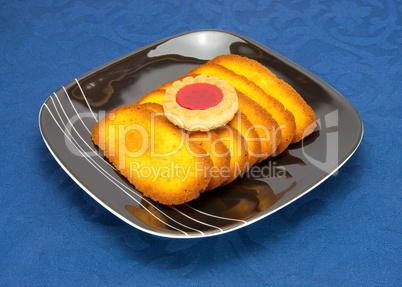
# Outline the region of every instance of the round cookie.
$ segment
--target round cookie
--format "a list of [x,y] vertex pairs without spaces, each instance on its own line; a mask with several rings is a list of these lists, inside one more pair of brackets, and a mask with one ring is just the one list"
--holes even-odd
[[174,124],[189,131],[208,131],[220,126],[224,125],[231,120],[238,109],[238,103],[236,91],[228,82],[216,77],[210,77],[203,75],[198,75],[194,77],[188,76],[180,80],[175,81],[172,85],[167,88],[163,100],[163,108],[167,118]]

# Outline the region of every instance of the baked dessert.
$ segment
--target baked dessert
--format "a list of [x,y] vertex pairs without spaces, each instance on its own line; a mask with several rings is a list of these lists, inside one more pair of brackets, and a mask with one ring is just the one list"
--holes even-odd
[[174,125],[163,116],[153,116],[154,112],[140,105],[133,104],[119,107],[110,112],[96,124],[92,132],[92,141],[103,150],[106,157],[127,180],[146,196],[164,204],[171,205],[181,204],[196,198],[207,188],[211,178],[210,174],[203,171],[213,168],[213,162],[203,149],[193,142],[186,140],[186,133]]
[[[222,171],[229,168],[230,164],[231,154],[229,150],[226,146],[221,140],[217,133],[212,130],[208,132],[198,131],[187,132],[185,135],[188,141],[192,142],[205,151],[205,154],[200,154],[200,149],[191,151],[199,156],[208,156],[212,159],[213,166],[210,171],[205,171],[210,173],[211,177],[206,190],[210,190],[215,188],[221,185],[228,180],[230,175],[229,171],[226,173]],[[155,103],[145,103],[140,106],[145,107],[153,112],[154,112],[153,116],[165,117],[164,109],[163,109],[162,105]],[[191,146],[187,147],[191,149]],[[215,176],[219,174],[221,176]]]
[[[261,157],[261,145],[260,138],[256,130],[255,126],[247,117],[244,113],[239,110],[235,115],[231,121],[226,124],[233,129],[238,131],[243,137],[245,141],[245,148],[247,152],[247,163],[251,166],[256,163],[260,161]],[[241,97],[241,95],[238,96]]]
[[293,87],[278,77],[267,68],[256,61],[242,56],[230,54],[215,57],[214,59],[209,62],[218,64],[236,73],[245,77],[249,80],[253,82],[272,97],[281,102],[286,109],[293,114],[295,120],[296,128],[295,133],[291,142],[294,143],[299,141],[313,132],[316,126],[316,116],[313,110]]
[[163,204],[172,205],[181,204],[197,198],[201,193],[230,183],[257,163],[283,152],[291,143],[299,141],[314,131],[316,118],[313,111],[293,88],[256,61],[236,55],[222,55],[192,69],[189,73],[162,85],[145,95],[135,104],[120,107],[107,114],[95,127],[92,133],[93,142],[102,149],[109,160],[134,186],[146,196]]
[[169,120],[176,125],[189,131],[208,131],[225,124],[231,120],[238,109],[237,95],[235,89],[227,82],[216,77],[208,77],[204,75],[199,75],[195,77],[188,76],[172,83],[165,91],[163,99],[163,108],[166,115]]
[[[275,151],[277,155],[286,149],[288,145],[292,142],[295,131],[295,122],[293,114],[284,108],[283,104],[265,92],[253,82],[249,80],[245,77],[234,72],[222,66],[215,64],[212,61],[194,68],[189,74],[201,74],[209,76],[216,76],[229,82],[237,90],[258,104],[268,112],[269,112],[278,125],[271,127],[267,127],[268,129],[273,130],[280,136],[280,140],[274,143],[276,146]],[[274,142],[274,134],[272,139]],[[269,150],[265,151],[269,154]],[[272,155],[272,151],[271,153],[268,155]]]

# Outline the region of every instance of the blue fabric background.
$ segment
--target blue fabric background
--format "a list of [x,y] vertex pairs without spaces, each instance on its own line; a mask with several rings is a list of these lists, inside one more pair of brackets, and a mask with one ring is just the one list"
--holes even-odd
[[[336,1],[308,0],[288,1],[228,1],[224,0],[174,1],[117,1],[39,0],[31,1],[1,0],[0,5],[0,72],[1,118],[0,247],[0,286],[339,286],[397,286],[402,284],[401,155],[402,2],[370,0]],[[43,102],[56,89],[86,72],[110,60],[162,38],[186,31],[207,28],[221,29],[243,34],[277,51],[321,78],[341,93],[356,107],[364,121],[365,133],[361,146],[337,174],[302,198],[273,215],[245,228],[221,236],[194,240],[177,240],[154,237],[130,227],[102,208],[72,181],[51,156],[42,140],[38,126],[38,113]]]

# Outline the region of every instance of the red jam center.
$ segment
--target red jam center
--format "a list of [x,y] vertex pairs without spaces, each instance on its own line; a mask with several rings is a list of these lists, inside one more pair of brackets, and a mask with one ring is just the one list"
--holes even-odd
[[187,85],[179,90],[176,96],[176,100],[179,105],[184,108],[191,110],[204,110],[215,106],[221,102],[223,98],[223,93],[219,88],[214,85],[206,83],[195,83]]

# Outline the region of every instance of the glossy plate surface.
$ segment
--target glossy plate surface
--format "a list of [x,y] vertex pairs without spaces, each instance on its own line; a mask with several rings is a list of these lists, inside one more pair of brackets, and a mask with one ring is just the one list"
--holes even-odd
[[[362,122],[357,112],[345,98],[318,78],[270,49],[246,37],[225,31],[211,30],[199,30],[177,35],[157,42],[125,55],[75,79],[54,92],[45,102],[40,110],[39,123],[43,138],[50,151],[61,166],[86,192],[111,212],[129,224],[141,230],[159,236],[177,238],[193,238],[217,235],[243,227],[269,215],[290,203],[314,188],[335,172],[354,152],[360,143],[363,133]],[[173,80],[186,73],[194,67],[218,55],[230,53],[242,55],[257,60],[293,86],[312,107],[318,118],[318,127],[314,133],[302,142],[290,146],[288,150],[278,157],[263,162],[251,169],[248,173],[231,184],[203,194],[200,198],[187,204],[173,207],[160,205],[145,197],[124,179],[102,156],[91,140],[90,132],[98,120],[111,110],[122,105],[135,103],[140,97],[164,83]]]

